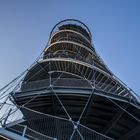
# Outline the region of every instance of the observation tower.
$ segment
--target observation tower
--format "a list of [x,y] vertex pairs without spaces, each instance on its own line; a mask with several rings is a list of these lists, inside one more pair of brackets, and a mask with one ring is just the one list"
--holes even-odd
[[[6,94],[7,96],[6,100],[2,103],[1,110],[7,104],[13,105],[17,110],[16,111],[10,107],[7,109],[7,113],[3,116],[1,116],[1,122],[0,135],[6,138],[17,140],[21,139],[26,140],[30,139],[33,140],[140,140],[140,108],[139,97],[126,85],[111,72],[97,53],[93,44],[92,43],[92,36],[88,27],[83,23],[77,20],[72,19],[68,19],[62,21],[55,25],[50,34],[49,40],[47,45],[40,56],[33,65],[17,78],[17,82],[12,90]],[[20,117],[12,121],[12,115],[18,110],[19,112],[13,117],[18,116]],[[6,88],[14,82],[12,81]]]

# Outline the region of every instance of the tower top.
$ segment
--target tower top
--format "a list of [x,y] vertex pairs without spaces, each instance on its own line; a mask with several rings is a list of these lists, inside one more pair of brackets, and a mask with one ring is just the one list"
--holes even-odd
[[63,20],[59,22],[55,25],[51,31],[50,36],[51,37],[54,33],[59,31],[62,30],[68,29],[73,30],[79,32],[85,36],[88,37],[86,38],[90,40],[91,43],[92,37],[91,33],[88,27],[82,22],[78,20],[72,19],[66,19],[64,20]]

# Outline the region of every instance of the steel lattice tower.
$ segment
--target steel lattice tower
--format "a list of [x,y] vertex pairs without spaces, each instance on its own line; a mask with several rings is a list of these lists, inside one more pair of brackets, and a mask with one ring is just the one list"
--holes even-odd
[[131,90],[111,72],[97,53],[92,43],[92,39],[91,32],[85,24],[77,20],[68,19],[58,23],[51,31],[49,41],[40,58],[28,69],[19,85],[20,85],[16,90],[12,90],[9,95],[10,101],[20,110],[23,115],[22,119],[14,121],[15,122],[6,123],[7,119],[10,115],[11,110],[7,113],[9,113],[2,122],[4,131],[0,131],[1,135],[11,138],[13,133],[17,135],[12,139],[18,139],[21,134],[23,139],[58,140],[109,140],[113,139],[120,140],[139,140],[140,136],[140,105],[136,94]]

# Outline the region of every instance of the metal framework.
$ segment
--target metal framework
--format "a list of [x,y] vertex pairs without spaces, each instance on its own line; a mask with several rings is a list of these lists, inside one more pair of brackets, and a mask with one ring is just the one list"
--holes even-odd
[[0,134],[4,137],[17,140],[21,139],[44,140],[123,140],[139,140],[140,136],[140,108],[139,97],[110,71],[98,54],[92,44],[92,37],[89,28],[83,23],[77,20],[72,19],[68,19],[58,23],[51,31],[49,40],[47,46],[31,66],[20,75],[0,90],[0,121],[1,123]]

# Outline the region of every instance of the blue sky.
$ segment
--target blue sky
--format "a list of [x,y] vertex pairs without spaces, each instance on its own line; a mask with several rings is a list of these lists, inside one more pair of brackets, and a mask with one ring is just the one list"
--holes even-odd
[[49,34],[54,25],[58,22],[64,19],[68,18],[72,18],[80,20],[86,24],[90,28],[92,35],[94,44],[96,49],[105,62],[112,71],[116,75],[130,87],[140,95],[140,74],[139,76],[140,68],[140,4],[140,0],[0,0],[0,87],[4,86],[7,83],[18,75],[28,67],[36,58],[41,52],[46,45],[48,40]]

